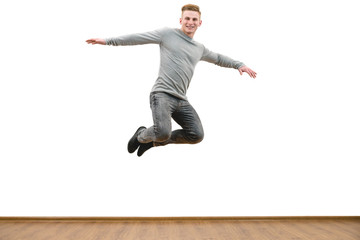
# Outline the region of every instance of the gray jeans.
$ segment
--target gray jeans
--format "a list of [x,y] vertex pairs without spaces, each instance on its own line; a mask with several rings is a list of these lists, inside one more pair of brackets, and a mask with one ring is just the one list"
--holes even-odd
[[[142,143],[154,142],[154,146],[163,146],[172,143],[179,144],[184,143],[193,144],[201,142],[204,136],[203,128],[199,117],[195,110],[188,101],[180,99],[166,93],[158,92],[150,94],[150,103],[152,111],[154,125],[140,133],[137,140]],[[173,131],[172,130],[171,118],[182,127],[182,129]]]

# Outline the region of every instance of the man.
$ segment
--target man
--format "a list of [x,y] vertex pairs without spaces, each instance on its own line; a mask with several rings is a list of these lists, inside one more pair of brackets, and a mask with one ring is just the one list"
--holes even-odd
[[[160,65],[159,74],[150,94],[150,103],[152,111],[154,125],[151,128],[139,127],[128,143],[128,149],[129,153],[134,153],[138,148],[137,155],[140,156],[149,149],[156,146],[163,146],[169,144],[194,144],[202,141],[204,134],[200,119],[194,108],[189,104],[186,94],[188,88],[196,65],[200,60],[209,62],[224,67],[238,69],[241,75],[245,72],[252,78],[256,78],[256,73],[241,62],[232,59],[226,56],[219,54],[210,51],[201,44],[193,40],[194,34],[201,25],[201,13],[199,7],[195,5],[189,4],[182,7],[182,15],[180,19],[181,28],[177,29],[165,28],[146,33],[134,34],[112,38],[103,39],[97,38],[90,39],[85,42],[92,44],[97,44],[118,46],[119,45],[160,44]],[[171,119],[172,117],[183,129],[172,131],[171,127]]]

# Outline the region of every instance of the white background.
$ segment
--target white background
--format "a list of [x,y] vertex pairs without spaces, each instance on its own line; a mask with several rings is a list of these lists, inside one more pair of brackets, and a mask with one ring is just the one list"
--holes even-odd
[[86,44],[84,40],[94,37],[111,37],[131,33],[148,31],[163,27],[179,27],[180,8],[189,1],[156,0],[152,1],[91,0],[75,1],[21,1],[2,2],[0,11],[1,31],[0,60],[0,216],[251,216],[360,215],[359,172],[360,120],[359,25],[360,19],[356,1],[309,1],[262,0],[244,1],[226,0],[220,1],[192,1],[201,7],[203,24],[194,38],[212,50],[242,61],[259,74],[255,80],[246,75],[240,76],[236,70],[223,68],[204,62],[198,64],[187,96],[201,117],[205,131],[205,139],[198,145],[170,145],[149,150],[141,158],[126,152],[127,142],[139,125],[152,126],[152,120],[149,105],[149,93],[156,78],[159,66],[159,50],[157,44],[128,47],[95,46]]

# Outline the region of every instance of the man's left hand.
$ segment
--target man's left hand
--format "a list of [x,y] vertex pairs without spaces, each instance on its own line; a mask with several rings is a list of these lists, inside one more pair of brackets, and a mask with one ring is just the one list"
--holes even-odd
[[247,66],[243,66],[238,69],[238,70],[242,76],[243,72],[246,72],[250,77],[255,79],[257,74],[257,73],[252,70],[248,67]]

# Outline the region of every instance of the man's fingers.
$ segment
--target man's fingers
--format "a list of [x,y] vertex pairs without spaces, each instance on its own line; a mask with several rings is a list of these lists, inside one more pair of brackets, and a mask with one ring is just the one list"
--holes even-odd
[[104,46],[104,42],[102,41],[100,40],[102,39],[89,39],[85,41],[89,44],[94,44],[92,45],[97,44],[103,44]]
[[252,71],[251,74],[252,78],[256,78],[256,73]]
[[238,69],[241,75],[243,75],[243,72],[245,72],[252,78],[256,78],[257,73],[255,72],[251,69],[245,66],[243,67],[242,67]]
[[251,69],[247,69],[247,73],[248,73],[250,77],[255,78],[256,78],[256,72],[252,71]]
[[255,78],[256,77],[256,73],[254,71],[250,71],[250,74],[252,78]]

